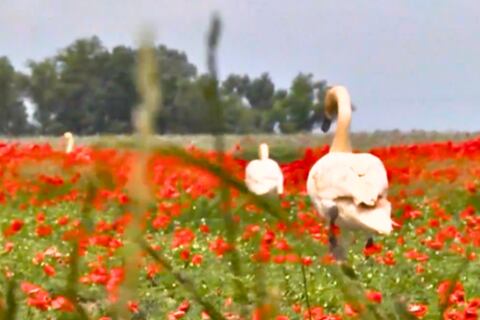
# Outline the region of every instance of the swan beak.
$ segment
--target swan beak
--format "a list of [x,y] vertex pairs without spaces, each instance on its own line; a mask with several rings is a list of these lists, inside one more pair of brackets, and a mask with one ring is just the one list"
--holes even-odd
[[333,120],[331,120],[325,116],[323,119],[321,126],[321,130],[325,133],[329,131],[332,121]]

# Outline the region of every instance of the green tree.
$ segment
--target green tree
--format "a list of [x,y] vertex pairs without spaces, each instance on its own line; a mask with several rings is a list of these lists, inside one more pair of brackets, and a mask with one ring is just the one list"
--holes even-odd
[[282,132],[290,133],[308,129],[309,120],[313,111],[313,76],[310,74],[300,74],[294,79],[288,95],[285,100],[281,103],[280,108],[284,110],[284,116],[280,124]]
[[78,40],[61,52],[55,58],[58,64],[59,70],[58,93],[61,105],[56,120],[60,122],[66,130],[82,134],[91,134],[100,132],[104,124],[101,120],[105,113],[106,104],[104,91],[105,89],[102,75],[105,74],[105,67],[109,57],[108,53],[96,36],[91,38]]
[[183,81],[178,84],[178,88],[174,102],[175,112],[169,115],[170,129],[175,132],[180,133],[205,133],[209,131],[208,110],[208,106],[204,96],[203,90],[208,80],[204,75],[195,81]]
[[134,78],[136,52],[132,49],[124,46],[116,46],[109,54],[104,67],[104,73],[100,76],[105,89],[100,92],[103,103],[103,106],[97,117],[96,124],[97,131],[103,131],[113,133],[131,132],[132,128],[132,111],[138,102],[138,98]]
[[223,81],[221,88],[222,93],[229,95],[235,94],[241,97],[246,97],[250,84],[250,78],[246,75],[241,76],[241,75],[232,74],[227,77],[225,81]]
[[30,97],[35,103],[36,108],[34,112],[34,118],[40,127],[40,132],[43,134],[50,134],[55,133],[55,118],[58,114],[60,105],[58,87],[58,76],[56,62],[52,59],[47,59],[40,62],[29,61],[28,64],[31,72],[28,83],[28,93]]
[[16,73],[8,58],[4,57],[0,57],[0,134],[13,135],[29,132],[30,128],[27,119],[27,113],[21,97],[22,94],[21,85],[22,76]]
[[275,92],[273,99],[273,107],[269,110],[262,113],[263,118],[262,121],[263,126],[261,131],[268,132],[273,132],[276,124],[280,124],[285,122],[285,119],[287,115],[287,99],[288,93],[286,90],[280,89]]
[[[45,134],[59,134],[66,130],[81,134],[89,134],[105,132],[115,133],[132,132],[132,110],[138,103],[135,81],[136,50],[125,46],[118,46],[108,51],[97,37],[78,39],[55,56],[39,62],[29,61],[30,76],[21,75],[14,72],[9,63],[3,62],[3,79],[14,79],[4,81],[3,90],[10,93],[3,95],[2,113],[4,117],[3,131],[26,130],[29,124],[12,126],[11,108],[25,91],[36,105],[34,117],[39,126],[39,131]],[[272,132],[278,124],[283,132],[309,131],[322,120],[323,100],[327,86],[325,81],[314,82],[311,74],[298,74],[288,91],[276,88],[268,73],[264,73],[257,78],[251,78],[246,75],[231,74],[222,83],[219,90],[226,115],[226,131],[235,133]],[[207,117],[208,106],[203,91],[208,81],[207,75],[197,75],[197,69],[183,52],[160,45],[156,50],[161,75],[160,84],[162,91],[162,107],[156,120],[157,128],[160,133],[199,133],[208,132],[209,124]],[[15,123],[21,123],[26,118],[24,105],[18,102]]]
[[232,94],[224,94],[221,100],[225,113],[226,130],[230,133],[241,134],[250,133],[254,133],[260,131],[256,125],[256,121],[259,116],[259,111],[252,108],[246,104],[245,98],[241,97],[234,93]]
[[275,87],[268,73],[263,73],[260,77],[251,81],[247,88],[246,96],[252,108],[262,110],[268,110],[272,108],[273,102],[273,98],[275,91]]
[[222,101],[226,112],[227,132],[240,134],[258,132],[260,128],[261,118],[262,114],[261,110],[254,110],[247,96],[248,92],[252,90],[251,87],[252,84],[250,78],[246,75],[231,74],[223,82],[220,89],[222,96]]
[[159,61],[160,74],[161,78],[162,96],[162,106],[157,123],[160,133],[176,132],[176,129],[183,125],[176,122],[184,115],[180,115],[180,109],[176,107],[174,102],[177,97],[180,84],[186,81],[194,81],[197,75],[197,70],[195,66],[187,60],[188,58],[185,53],[172,49],[170,49],[163,45],[162,45],[157,48],[157,54]]
[[325,115],[324,112],[324,102],[326,93],[328,89],[327,82],[325,81],[318,81],[313,83],[314,97],[314,102],[312,106],[312,110],[310,114],[309,120],[307,122],[305,130],[312,130],[316,125],[320,125]]

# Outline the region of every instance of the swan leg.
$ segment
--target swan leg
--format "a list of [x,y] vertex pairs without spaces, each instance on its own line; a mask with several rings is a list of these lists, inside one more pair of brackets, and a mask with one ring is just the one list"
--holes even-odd
[[[365,245],[365,249],[369,249],[370,247],[374,246],[374,243],[373,236],[369,235],[371,236],[368,236],[367,241]],[[369,259],[369,255],[368,256],[367,254],[366,259]]]
[[367,239],[367,241],[365,247],[366,248],[368,248],[374,245],[374,243],[373,236],[369,236]]
[[330,223],[329,228],[329,248],[330,252],[334,257],[337,261],[344,261],[345,259],[345,251],[341,245],[339,243],[334,231],[335,225],[335,221],[338,217],[338,207],[336,206],[331,206],[333,207],[329,208],[327,214],[330,219],[329,218]]

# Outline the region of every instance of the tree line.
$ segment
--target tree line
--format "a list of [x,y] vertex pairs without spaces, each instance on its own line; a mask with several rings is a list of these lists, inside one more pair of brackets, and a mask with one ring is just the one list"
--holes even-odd
[[[133,131],[132,112],[139,100],[135,84],[135,72],[137,49],[121,45],[108,50],[98,37],[78,39],[55,55],[39,61],[27,61],[28,73],[16,71],[7,57],[0,57],[0,135],[38,134],[55,135],[68,131],[83,135],[103,133],[129,133]],[[289,133],[311,130],[320,123],[323,107],[323,99],[327,86],[326,81],[315,81],[312,74],[299,73],[293,80],[288,89],[277,88],[268,73],[264,73],[254,79],[247,75],[231,74],[219,83],[220,100],[225,111],[227,133],[243,133],[278,132]],[[209,131],[208,107],[204,92],[209,80],[209,75],[199,73],[196,66],[189,61],[185,53],[160,45],[155,48],[158,60],[162,98],[162,109],[155,121],[158,133],[204,133]],[[33,119],[29,120],[25,101],[31,101],[34,107]]]

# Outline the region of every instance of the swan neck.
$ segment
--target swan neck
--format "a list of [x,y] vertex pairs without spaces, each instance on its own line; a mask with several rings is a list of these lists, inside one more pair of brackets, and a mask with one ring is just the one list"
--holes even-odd
[[352,150],[350,140],[350,135],[351,113],[352,113],[350,97],[346,89],[343,88],[343,90],[337,90],[335,93],[337,109],[337,124],[335,133],[333,141],[330,150],[332,152],[351,152]]
[[73,138],[67,138],[66,154],[67,153],[71,153],[73,150],[74,143]]
[[269,158],[269,148],[267,144],[261,144],[259,147],[259,159],[264,160]]

